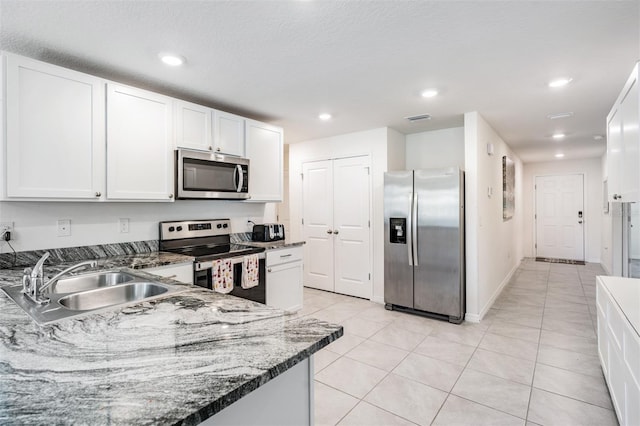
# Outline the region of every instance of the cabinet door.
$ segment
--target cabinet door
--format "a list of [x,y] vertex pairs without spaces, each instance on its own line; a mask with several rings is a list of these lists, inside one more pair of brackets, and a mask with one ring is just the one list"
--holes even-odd
[[245,156],[245,118],[243,117],[221,111],[213,110],[213,139],[216,152],[243,157]]
[[282,201],[283,169],[283,132],[281,128],[251,120],[246,120],[246,151],[247,157],[250,161],[249,176],[249,193],[251,197],[250,201]]
[[296,311],[302,308],[303,298],[303,286],[302,282],[303,268],[301,260],[268,268],[266,280],[266,304],[270,306],[290,311]]
[[133,88],[109,84],[107,90],[107,198],[117,200],[136,200],[173,201],[173,184],[174,180],[172,138],[172,99],[161,95]]
[[608,197],[609,201],[618,201],[617,197],[622,193],[621,189],[622,171],[621,165],[623,161],[622,142],[622,123],[620,111],[616,108],[610,113],[607,125],[607,158],[608,180]]
[[104,99],[104,82],[98,78],[37,61],[13,55],[7,55],[6,69],[7,107],[6,133],[7,197],[94,199],[100,197],[104,187],[104,128],[105,122]]
[[186,148],[205,151],[213,151],[212,140],[212,126],[211,109],[203,106],[183,101],[176,101],[176,146],[182,148]]
[[622,122],[622,142],[624,155],[622,159],[622,170],[621,191],[622,197],[621,201],[626,202],[635,202],[640,201],[640,135],[639,128],[640,122],[639,93],[638,88],[637,71],[628,85],[628,90],[622,101],[620,110]]

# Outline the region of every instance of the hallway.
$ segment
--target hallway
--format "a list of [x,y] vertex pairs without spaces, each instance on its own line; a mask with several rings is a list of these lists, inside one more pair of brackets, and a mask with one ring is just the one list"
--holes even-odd
[[383,306],[364,300],[305,288],[304,308],[297,316],[305,315],[344,325],[345,335],[315,355],[315,417],[317,425],[453,425],[457,424],[552,425],[617,425],[616,419],[597,357],[595,295],[595,276],[604,273],[599,264],[575,265],[542,263],[526,258],[481,324],[465,323],[460,326],[407,314],[386,311]]

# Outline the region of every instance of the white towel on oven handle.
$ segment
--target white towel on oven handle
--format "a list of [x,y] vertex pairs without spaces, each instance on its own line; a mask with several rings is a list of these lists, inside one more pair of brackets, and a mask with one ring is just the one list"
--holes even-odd
[[212,270],[212,286],[214,291],[221,293],[228,293],[232,291],[234,286],[233,266],[230,259],[217,259],[212,262],[213,269]]
[[242,269],[242,278],[241,285],[243,289],[248,289],[257,286],[259,283],[259,259],[258,254],[243,256]]

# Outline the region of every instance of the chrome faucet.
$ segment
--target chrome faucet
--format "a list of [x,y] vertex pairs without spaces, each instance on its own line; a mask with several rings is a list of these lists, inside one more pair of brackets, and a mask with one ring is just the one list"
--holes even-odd
[[83,267],[94,267],[98,264],[96,260],[85,261],[72,266],[57,274],[44,284],[44,263],[51,254],[46,251],[33,268],[25,268],[23,278],[23,293],[27,296],[34,302],[38,304],[44,304],[49,303],[50,299],[44,296],[45,291],[53,287],[61,277],[70,272]]

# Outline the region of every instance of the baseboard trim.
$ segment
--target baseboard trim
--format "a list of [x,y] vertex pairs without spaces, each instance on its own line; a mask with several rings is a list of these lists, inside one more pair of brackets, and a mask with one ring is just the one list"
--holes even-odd
[[369,300],[372,302],[379,304],[385,304],[384,299],[384,298],[373,297]]
[[511,279],[521,264],[520,260],[512,269],[503,280],[492,296],[485,305],[479,314],[465,313],[465,320],[477,323],[481,322],[484,317],[493,305],[497,299]]

